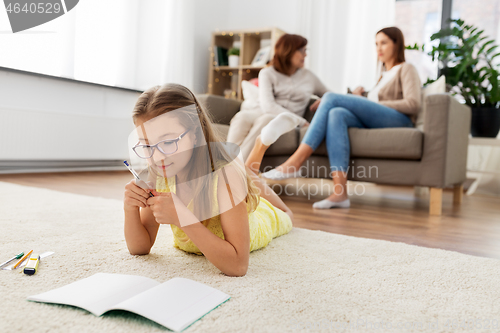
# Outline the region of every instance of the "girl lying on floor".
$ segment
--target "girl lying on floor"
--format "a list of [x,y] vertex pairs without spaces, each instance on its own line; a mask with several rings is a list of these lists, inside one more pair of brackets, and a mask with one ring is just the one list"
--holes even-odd
[[292,229],[293,213],[283,202],[257,175],[261,160],[268,146],[263,144],[259,137],[245,165],[231,149],[230,144],[224,144],[214,130],[208,113],[198,102],[193,93],[185,87],[177,84],[167,84],[147,89],[139,98],[134,108],[133,119],[136,129],[137,141],[132,148],[137,157],[147,162],[148,179],[154,186],[145,189],[132,180],[125,186],[124,203],[125,218],[124,229],[126,242],[131,255],[147,255],[155,242],[160,224],[170,224],[174,238],[174,246],[187,252],[203,255],[227,276],[242,276],[246,274],[249,262],[249,252],[265,247],[274,238],[287,233]]

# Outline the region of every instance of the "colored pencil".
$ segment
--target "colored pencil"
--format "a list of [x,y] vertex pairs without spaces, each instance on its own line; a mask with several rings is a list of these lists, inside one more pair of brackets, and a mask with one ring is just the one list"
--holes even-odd
[[14,265],[13,269],[16,269],[26,258],[30,256],[33,251],[32,249],[31,251],[30,251],[25,255]]

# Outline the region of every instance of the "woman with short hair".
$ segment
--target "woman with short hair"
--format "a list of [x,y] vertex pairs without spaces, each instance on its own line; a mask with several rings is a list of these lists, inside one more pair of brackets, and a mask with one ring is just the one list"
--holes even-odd
[[[266,145],[270,145],[281,135],[298,126],[307,126],[308,122],[303,117],[312,95],[323,96],[328,90],[322,82],[310,71],[304,67],[304,60],[307,55],[306,51],[307,39],[301,36],[293,34],[285,34],[278,39],[275,45],[275,53],[270,65],[259,72],[258,82],[259,88],[259,108],[251,110],[244,110],[237,113],[231,120],[227,140],[240,146],[244,160],[246,160],[256,141],[257,136],[263,131],[261,139]],[[319,104],[319,100],[310,106],[311,111],[315,111]]]

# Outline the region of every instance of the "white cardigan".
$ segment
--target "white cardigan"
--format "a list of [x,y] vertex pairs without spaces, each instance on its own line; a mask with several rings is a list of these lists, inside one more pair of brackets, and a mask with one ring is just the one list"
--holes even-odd
[[278,72],[272,65],[263,69],[259,73],[259,101],[262,112],[276,115],[286,111],[291,112],[301,117],[304,117],[305,109],[312,95],[323,96],[328,90],[322,82],[310,71],[304,68],[299,68],[295,73],[290,76]]

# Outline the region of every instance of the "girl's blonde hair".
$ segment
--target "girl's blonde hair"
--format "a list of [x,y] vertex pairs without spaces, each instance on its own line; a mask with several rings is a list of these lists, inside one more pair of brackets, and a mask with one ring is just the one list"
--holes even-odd
[[[141,94],[137,101],[133,110],[133,120],[135,124],[138,119],[145,121],[174,110],[179,110],[179,122],[187,129],[195,129],[196,142],[207,142],[207,147],[194,148],[190,163],[191,167],[188,173],[188,180],[198,179],[192,193],[199,194],[199,200],[194,196],[193,203],[193,208],[201,212],[211,211],[211,207],[206,206],[215,203],[213,177],[206,177],[222,166],[230,163],[233,159],[220,143],[224,142],[220,134],[213,128],[211,116],[199,102],[190,90],[182,85],[170,83],[171,84],[158,85],[148,89]],[[247,186],[247,194],[246,199],[248,212],[253,212],[259,203],[259,190],[255,185],[249,175],[249,170],[244,169],[245,173],[240,176],[245,177]],[[237,166],[234,170],[242,170]],[[208,223],[207,219],[204,224]]]

